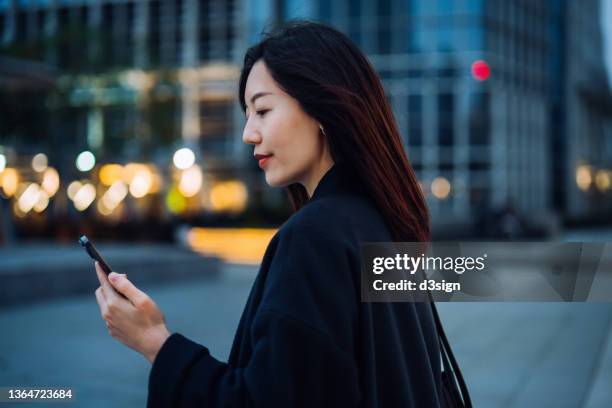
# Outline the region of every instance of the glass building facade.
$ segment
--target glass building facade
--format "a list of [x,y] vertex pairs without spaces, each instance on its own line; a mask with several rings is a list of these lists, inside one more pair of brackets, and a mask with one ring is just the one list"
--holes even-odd
[[[577,219],[609,211],[612,200],[609,188],[601,188],[597,192],[596,173],[600,171],[600,188],[611,175],[612,162],[607,147],[611,129],[610,87],[603,73],[601,28],[598,22],[600,3],[595,0],[577,3],[560,0],[538,1],[467,0],[399,1],[269,1],[250,1],[251,9],[277,7],[279,20],[302,17],[326,22],[349,35],[367,55],[382,78],[401,130],[408,155],[425,190],[434,221],[446,224],[455,220],[476,222],[483,213],[508,210],[522,214],[536,223],[538,219],[554,219],[555,215]],[[589,89],[596,90],[602,107],[597,109],[575,90],[581,74],[576,72],[577,66],[583,67],[582,77],[598,72]],[[593,182],[581,192],[574,175],[581,163],[594,161],[599,164],[589,167]],[[439,191],[440,179],[450,184],[450,192]],[[595,124],[586,125],[586,108]],[[585,159],[591,155],[606,156],[597,160]],[[257,26],[250,31],[256,32],[263,27]]]
[[[382,79],[401,132],[407,154],[425,191],[434,224],[477,224],[484,214],[506,208],[536,220],[558,215],[573,219],[609,213],[612,197],[610,182],[612,175],[610,87],[603,71],[601,30],[598,24],[599,2],[503,0],[337,0],[150,0],[0,0],[0,58],[6,67],[1,84],[15,83],[30,61],[38,62],[38,73],[48,69],[63,97],[49,97],[51,112],[45,120],[49,140],[60,143],[59,154],[72,155],[87,148],[99,153],[101,160],[155,159],[183,145],[194,148],[205,172],[233,172],[247,169],[246,184],[266,202],[279,203],[284,194],[277,189],[266,189],[248,148],[241,141],[243,118],[236,100],[236,86],[244,50],[259,39],[261,31],[295,17],[325,22],[345,32],[365,52]],[[47,143],[36,128],[22,130],[27,137],[16,137],[0,124],[0,138],[24,150]]]
[[[550,83],[548,76],[550,16],[546,2],[492,1],[473,0],[403,1],[382,0],[377,2],[363,1],[318,2],[314,8],[296,0],[284,3],[285,18],[306,17],[323,21],[346,32],[366,53],[383,80],[401,130],[409,157],[425,190],[434,219],[444,223],[459,220],[471,221],[486,209],[510,205],[520,211],[547,210],[550,205],[550,182],[547,169],[549,160],[547,99]],[[492,72],[488,78],[478,76],[475,63]],[[450,185],[450,192],[439,191],[440,180]]]
[[6,0],[0,3],[0,54],[23,60],[35,60],[55,69],[59,87],[67,94],[67,101],[61,101],[61,109],[70,109],[76,118],[60,131],[65,137],[73,138],[78,147],[107,150],[112,154],[121,156],[152,155],[151,149],[159,145],[168,147],[186,143],[196,146],[212,159],[233,160],[235,144],[229,138],[237,133],[234,127],[235,82],[237,78],[236,58],[243,41],[241,3],[231,0],[187,0],[175,1],[105,0],[101,1],[75,0],[20,1]]

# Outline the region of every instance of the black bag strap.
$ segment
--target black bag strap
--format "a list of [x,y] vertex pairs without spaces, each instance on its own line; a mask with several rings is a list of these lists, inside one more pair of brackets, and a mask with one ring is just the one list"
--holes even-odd
[[443,366],[445,371],[454,378],[456,379],[459,385],[465,408],[472,408],[472,402],[465,382],[459,366],[452,351],[444,330],[433,299],[430,292],[428,291],[429,296],[435,322],[440,342],[440,348]]

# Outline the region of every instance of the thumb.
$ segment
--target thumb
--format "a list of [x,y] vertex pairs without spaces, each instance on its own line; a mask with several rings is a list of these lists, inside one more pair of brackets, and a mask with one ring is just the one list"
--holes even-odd
[[108,275],[109,280],[113,286],[118,292],[122,294],[127,298],[134,303],[136,301],[142,297],[146,295],[130,282],[127,278],[127,274],[120,274],[113,272]]

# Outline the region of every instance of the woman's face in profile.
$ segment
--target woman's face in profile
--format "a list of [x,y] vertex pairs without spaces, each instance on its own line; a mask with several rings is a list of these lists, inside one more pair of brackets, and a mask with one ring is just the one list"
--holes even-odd
[[320,133],[318,122],[304,112],[297,100],[282,90],[272,77],[264,62],[261,59],[255,63],[248,76],[245,88],[246,122],[243,133],[243,142],[254,145],[253,154],[270,156],[261,164],[268,186],[281,187],[298,182],[303,184],[310,192],[315,178],[327,159],[324,137]]

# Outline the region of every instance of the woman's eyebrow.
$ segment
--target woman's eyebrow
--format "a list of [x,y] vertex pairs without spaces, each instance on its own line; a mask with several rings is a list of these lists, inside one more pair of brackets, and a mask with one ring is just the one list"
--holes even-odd
[[272,95],[272,93],[270,92],[259,92],[255,94],[251,97],[251,103],[252,105],[255,101],[257,99],[264,96],[268,95]]

